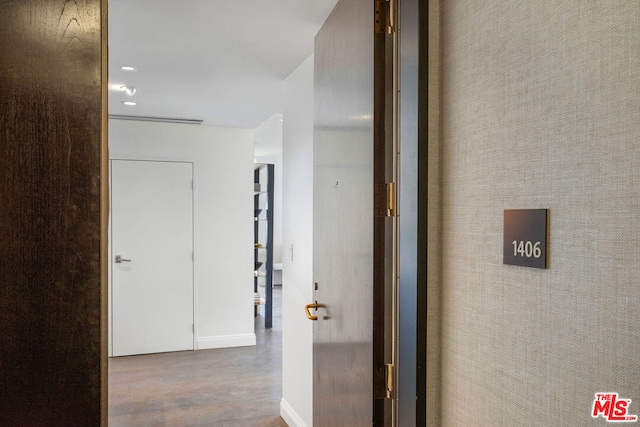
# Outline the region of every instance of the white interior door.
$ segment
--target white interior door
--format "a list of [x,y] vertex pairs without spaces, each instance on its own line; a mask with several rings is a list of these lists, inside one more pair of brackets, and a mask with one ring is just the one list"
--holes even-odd
[[194,349],[193,278],[193,163],[175,162],[112,160],[111,179],[112,256],[111,261],[112,283],[112,355],[117,356]]

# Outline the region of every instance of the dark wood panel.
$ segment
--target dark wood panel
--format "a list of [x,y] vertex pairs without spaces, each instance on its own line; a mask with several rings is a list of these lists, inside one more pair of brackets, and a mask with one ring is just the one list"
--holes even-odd
[[373,426],[392,426],[392,400],[387,398],[386,364],[394,364],[393,355],[394,335],[393,331],[394,271],[394,218],[388,214],[388,206],[387,183],[395,182],[394,169],[394,135],[393,131],[394,115],[394,36],[387,33],[387,24],[391,21],[390,4],[381,3],[382,7],[377,8],[376,19],[383,23],[380,27],[376,26],[373,54],[374,59],[373,74],[374,135],[373,142],[373,215],[373,298],[372,337],[373,349]]
[[[416,248],[417,278],[417,298],[416,405],[416,425],[434,426],[440,424],[440,368],[441,362],[439,353],[440,343],[440,305],[441,299],[438,269],[433,269],[440,261],[440,233],[427,233],[437,228],[429,222],[431,218],[439,218],[437,214],[429,215],[429,209],[439,211],[437,194],[431,194],[429,190],[430,179],[437,179],[438,169],[439,140],[429,141],[428,115],[438,117],[439,89],[437,80],[433,80],[433,89],[429,78],[429,69],[436,69],[433,64],[428,63],[428,49],[431,42],[431,48],[438,47],[439,37],[433,37],[434,29],[429,32],[429,15],[439,10],[439,1],[419,2],[419,37],[418,118],[418,140],[417,163],[418,173],[417,200],[417,244]],[[437,107],[428,112],[429,96],[435,97],[431,105]],[[427,326],[428,310],[434,310],[430,314],[429,318],[435,321]],[[429,351],[437,356],[428,360]],[[432,34],[432,41],[428,39],[428,34]],[[428,94],[433,90],[433,95]]]
[[100,424],[101,292],[100,252],[101,164],[101,4],[99,0],[60,1],[32,0],[27,2],[0,0],[0,155],[0,337],[0,425],[88,426]]

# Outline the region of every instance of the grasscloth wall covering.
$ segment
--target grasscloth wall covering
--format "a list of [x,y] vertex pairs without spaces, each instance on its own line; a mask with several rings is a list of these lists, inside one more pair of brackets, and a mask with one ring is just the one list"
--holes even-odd
[[[426,198],[423,189],[419,187],[419,209],[423,209],[424,200],[427,200],[427,305],[426,416],[427,426],[440,426],[441,401],[440,396],[441,372],[441,290],[442,284],[441,273],[441,211],[440,193],[441,181],[440,164],[441,106],[441,0],[429,0],[427,15],[428,24],[427,35],[427,71],[428,75],[427,118],[427,168],[426,175],[427,187]],[[419,156],[423,158],[424,148],[420,147]],[[418,222],[419,235],[424,225]],[[421,170],[421,177],[426,173]],[[421,89],[425,86],[421,81]],[[423,61],[420,67],[425,67]],[[420,182],[423,186],[424,179]]]
[[[615,392],[632,400],[629,413],[640,414],[640,1],[552,0],[505,1],[501,0],[443,1],[442,30],[442,231],[442,426],[602,426],[606,421],[590,417],[595,392]],[[550,269],[540,270],[502,265],[503,209],[548,207],[551,211]]]

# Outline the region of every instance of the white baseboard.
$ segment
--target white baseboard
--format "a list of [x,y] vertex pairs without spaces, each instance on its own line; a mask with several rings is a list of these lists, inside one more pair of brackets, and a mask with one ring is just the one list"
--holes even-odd
[[308,427],[306,423],[302,419],[296,412],[288,403],[283,397],[280,404],[280,415],[285,421],[289,427]]
[[255,334],[242,334],[240,335],[230,335],[206,337],[197,338],[197,350],[210,349],[235,347],[250,346],[256,346],[256,338]]

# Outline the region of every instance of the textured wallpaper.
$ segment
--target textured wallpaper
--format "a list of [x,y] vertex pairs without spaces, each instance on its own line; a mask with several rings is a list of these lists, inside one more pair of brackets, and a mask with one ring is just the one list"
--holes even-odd
[[[442,287],[441,272],[441,218],[440,185],[441,175],[439,166],[440,162],[441,108],[441,13],[440,0],[429,0],[427,16],[428,21],[427,38],[428,57],[427,62],[428,86],[427,107],[427,136],[428,140],[427,157],[427,307],[426,406],[426,415],[427,425],[431,427],[440,426],[441,400],[440,396],[441,372],[441,291]],[[418,152],[421,157],[423,149]],[[421,158],[421,166],[425,163]]]
[[[440,152],[442,260],[441,352],[441,426],[606,426],[604,417],[591,417],[595,393],[616,391],[620,398],[632,399],[627,414],[640,414],[640,1],[584,0],[444,0],[442,9],[442,106]],[[502,265],[503,210],[524,208],[550,208],[549,270]]]

